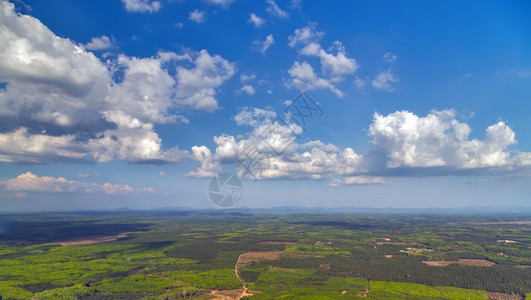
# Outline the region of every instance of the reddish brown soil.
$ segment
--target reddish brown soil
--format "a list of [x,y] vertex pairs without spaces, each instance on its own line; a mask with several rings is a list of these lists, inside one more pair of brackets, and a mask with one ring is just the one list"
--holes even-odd
[[263,251],[261,252],[248,252],[241,254],[239,260],[238,259],[238,264],[244,264],[244,265],[252,261],[272,260],[276,260],[283,252],[279,251]]
[[71,246],[86,245],[100,243],[109,242],[114,241],[121,238],[127,237],[129,235],[121,234],[120,235],[110,236],[89,236],[74,238],[63,241],[58,242],[60,245],[65,246]]
[[476,266],[489,267],[495,265],[495,263],[487,260],[479,259],[459,259],[459,261],[421,261],[425,264],[432,266],[438,267],[442,267],[447,266],[451,264],[457,264],[471,266]]
[[520,295],[514,294],[508,294],[493,292],[489,292],[489,297],[490,299],[499,300],[522,300],[525,298]]

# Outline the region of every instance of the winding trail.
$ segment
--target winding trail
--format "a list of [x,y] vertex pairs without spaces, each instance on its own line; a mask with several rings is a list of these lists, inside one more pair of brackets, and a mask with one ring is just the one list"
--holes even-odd
[[235,265],[235,273],[238,278],[242,284],[243,290],[237,297],[236,300],[238,300],[245,296],[249,295],[253,295],[247,292],[248,290],[246,286],[245,287],[245,283],[241,277],[238,272],[238,266],[241,258],[244,253],[242,253],[238,258],[238,259]]
[[[242,285],[242,290],[236,295],[228,295],[224,293],[217,290],[211,290],[210,293],[218,299],[224,299],[239,300],[244,297],[253,295],[253,292],[249,291],[247,287],[246,288],[246,283],[240,275],[239,272],[239,268],[244,266],[248,263],[254,261],[271,260],[275,260],[284,252],[280,251],[252,251],[250,252],[245,252],[239,255],[234,268],[235,273]],[[231,291],[235,292],[241,289],[237,289]]]
[[244,263],[242,257],[244,254],[248,254],[248,252],[240,254],[234,268],[235,273],[242,285],[242,290],[238,289],[233,290],[229,291],[229,290],[220,291],[216,289],[210,290],[210,294],[218,300],[239,300],[243,297],[253,295],[252,293],[249,293],[244,281],[241,277],[238,271],[238,267]]

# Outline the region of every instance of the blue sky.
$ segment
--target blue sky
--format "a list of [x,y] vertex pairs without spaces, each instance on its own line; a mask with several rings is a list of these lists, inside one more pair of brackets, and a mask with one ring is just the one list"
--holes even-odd
[[[529,206],[531,151],[531,18],[531,5],[526,1],[481,2],[473,1],[334,1],[325,3],[315,1],[171,0],[39,1],[0,1],[0,211],[26,211],[88,209],[184,207],[213,208],[208,192],[209,181],[218,173],[229,172],[240,176],[245,190],[238,207],[306,206],[407,207]],[[305,113],[304,124],[297,112]]]

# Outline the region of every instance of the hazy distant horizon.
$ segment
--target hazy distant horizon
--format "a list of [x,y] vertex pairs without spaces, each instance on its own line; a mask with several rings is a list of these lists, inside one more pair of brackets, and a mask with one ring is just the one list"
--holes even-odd
[[344,207],[340,206],[334,207],[305,206],[269,207],[242,207],[220,208],[216,206],[209,207],[169,207],[147,208],[119,208],[97,209],[84,208],[63,210],[48,210],[40,209],[32,210],[26,209],[2,210],[0,214],[30,214],[49,213],[53,214],[88,213],[166,213],[201,212],[227,214],[266,213],[290,213],[297,214],[312,213],[351,214],[416,214],[420,215],[441,214],[485,215],[492,216],[509,214],[531,215],[531,206],[520,207],[516,206],[512,207],[503,206],[477,207],[473,206],[455,207],[369,207],[354,207],[356,206]]

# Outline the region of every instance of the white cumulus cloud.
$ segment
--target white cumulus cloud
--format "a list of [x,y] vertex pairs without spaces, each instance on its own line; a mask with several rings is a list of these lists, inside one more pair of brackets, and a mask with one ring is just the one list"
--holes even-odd
[[100,184],[92,183],[88,183],[72,180],[68,180],[62,177],[38,176],[30,172],[26,172],[16,177],[2,182],[6,191],[13,192],[21,192],[25,193],[29,192],[52,193],[64,193],[73,192],[94,193],[117,194],[123,194],[137,192],[151,192],[154,190],[150,187],[137,190],[126,184],[123,185],[107,183]]
[[91,42],[88,43],[84,45],[85,48],[89,50],[102,50],[111,48],[115,45],[114,44],[113,40],[107,36],[103,35],[100,37],[96,37],[92,38]]
[[396,89],[391,84],[399,82],[399,77],[392,73],[392,72],[389,68],[388,70],[378,73],[372,81],[372,86],[377,89],[382,90],[389,91],[387,92],[392,92]]
[[195,9],[195,10],[190,12],[189,15],[189,19],[194,22],[197,23],[202,23],[206,22],[206,12]]
[[217,173],[221,171],[221,164],[217,161],[213,160],[213,156],[210,150],[205,146],[192,146],[192,158],[200,162],[200,166],[197,171],[190,172],[185,175],[189,177],[204,178],[209,178],[214,177]]
[[319,57],[321,61],[322,71],[331,75],[332,76],[338,76],[355,73],[359,66],[358,65],[355,59],[347,57],[345,53],[344,48],[340,42],[336,41],[335,43],[337,51],[335,55],[327,52],[323,49],[321,47],[319,44],[312,42],[305,46],[301,51],[302,54],[309,56],[315,56]]
[[159,1],[147,0],[122,0],[122,2],[125,6],[126,10],[132,12],[142,12],[153,13],[159,11],[161,7],[161,3]]
[[196,56],[193,62],[195,66],[190,69],[178,66],[177,71],[177,82],[178,84],[176,94],[179,99],[179,103],[193,108],[210,112],[219,109],[218,101],[215,99],[216,89],[220,86],[227,80],[234,75],[236,69],[233,63],[231,63],[218,55],[211,56],[206,50],[202,50]]
[[[51,162],[59,160],[84,161],[105,161],[121,159],[133,162],[175,162],[189,156],[188,151],[180,150],[177,146],[167,149],[162,148],[162,140],[155,131],[155,124],[174,122],[189,122],[179,111],[193,109],[212,111],[219,107],[216,97],[216,89],[235,73],[234,65],[218,55],[209,55],[206,50],[195,52],[190,50],[181,55],[171,52],[160,52],[152,57],[140,58],[121,55],[104,63],[71,40],[58,37],[34,17],[16,14],[13,4],[2,0],[0,4],[0,82],[6,82],[5,88],[0,90],[0,162]],[[105,45],[96,45],[106,40],[101,38],[91,46],[97,48]]]
[[304,61],[301,63],[296,61],[288,71],[288,74],[291,76],[289,84],[294,87],[300,90],[327,89],[333,92],[337,97],[343,97],[343,93],[337,88],[333,85],[331,81],[320,77],[315,73],[313,68],[308,62]]
[[289,14],[287,11],[283,10],[278,6],[274,0],[266,0],[267,5],[268,3],[267,12],[279,18],[285,19],[289,18]]
[[490,167],[501,167],[514,165],[516,160],[511,157],[508,147],[516,143],[515,134],[505,122],[501,121],[488,127],[483,140],[477,139],[469,139],[471,128],[465,123],[461,123],[455,119],[455,112],[450,110],[435,111],[424,117],[420,117],[410,112],[400,111],[384,116],[376,113],[369,129],[369,134],[372,144],[385,152],[388,159],[387,164],[388,168],[405,167],[449,167],[453,169],[464,169]]
[[468,139],[470,129],[468,125],[457,121],[454,112],[450,110],[432,112],[425,117],[419,117],[407,111],[397,111],[386,116],[375,114],[374,120],[369,129],[369,135],[374,146],[382,155],[362,155],[355,152],[353,148],[347,147],[342,149],[332,144],[315,140],[300,144],[298,138],[303,128],[289,122],[289,119],[280,120],[275,112],[267,109],[251,108],[245,107],[234,118],[238,126],[248,126],[252,129],[245,135],[236,137],[228,134],[213,137],[216,147],[213,151],[204,146],[196,147],[194,155],[201,165],[196,172],[192,172],[189,176],[208,176],[220,171],[224,163],[238,163],[240,176],[261,180],[274,179],[282,179],[333,180],[328,186],[351,185],[370,185],[387,183],[386,176],[394,176],[460,174],[467,170],[476,170],[484,174],[497,174],[487,171],[510,172],[531,166],[531,153],[519,152],[511,154],[508,147],[516,143],[514,132],[502,121],[488,127],[484,139]]
[[288,43],[289,47],[294,47],[301,44],[305,45],[311,42],[318,42],[324,35],[324,31],[317,31],[317,23],[310,23],[306,26],[301,28],[296,29],[293,34],[288,37]]
[[238,126],[250,126],[253,130],[245,137],[237,138],[227,134],[215,137],[216,148],[213,155],[203,147],[200,156],[201,165],[196,173],[202,174],[205,169],[204,165],[220,167],[212,163],[211,159],[220,163],[225,162],[235,163],[240,162],[240,175],[256,179],[324,179],[329,178],[334,174],[349,175],[361,170],[360,165],[362,157],[351,148],[340,149],[332,144],[325,144],[317,140],[302,144],[297,143],[297,136],[302,132],[302,128],[295,124],[278,120],[276,113],[270,110],[245,107],[234,118]]
[[296,29],[292,35],[288,37],[288,46],[293,47],[300,46],[299,53],[306,56],[317,57],[320,59],[321,69],[320,74],[316,73],[309,62],[305,61],[301,63],[296,60],[288,73],[291,76],[288,85],[301,89],[309,90],[314,89],[328,89],[339,97],[343,97],[343,92],[337,86],[343,81],[345,76],[353,74],[356,72],[359,66],[356,60],[347,56],[345,48],[340,41],[335,41],[327,51],[317,42],[324,36],[324,32],[318,31],[316,23],[309,23],[306,27]]
[[204,0],[206,3],[215,5],[219,5],[225,8],[226,8],[235,1],[233,0]]
[[35,128],[40,131],[45,129],[50,130],[76,131],[82,129],[90,131],[97,124],[101,124],[102,119],[98,110],[104,105],[104,99],[109,90],[111,77],[106,66],[90,52],[86,52],[70,40],[57,37],[37,19],[31,17],[18,15],[14,9],[14,5],[3,0],[0,4],[0,81],[8,83],[5,89],[0,92],[0,128],[14,130],[21,126]]
[[377,184],[381,184],[385,182],[384,178],[379,176],[347,176],[349,177],[345,177],[344,182],[345,184],[352,185],[358,185]]
[[248,84],[244,85],[240,90],[240,92],[244,92],[249,95],[253,95],[255,94],[255,90],[253,86]]
[[269,34],[263,42],[257,41],[256,43],[257,45],[258,43],[260,52],[265,55],[266,51],[274,44],[274,39],[272,34]]
[[248,21],[248,22],[253,24],[256,28],[259,28],[263,26],[266,22],[267,21],[262,18],[251,12]]

